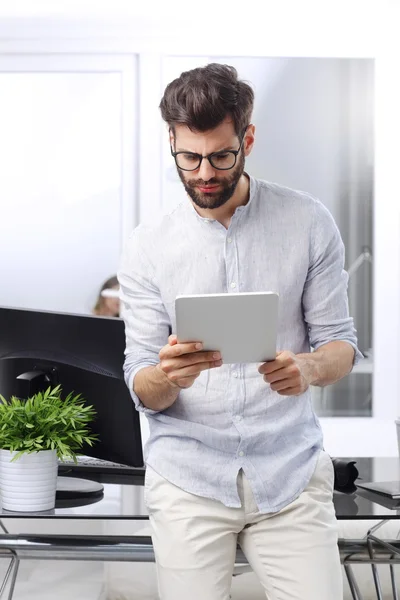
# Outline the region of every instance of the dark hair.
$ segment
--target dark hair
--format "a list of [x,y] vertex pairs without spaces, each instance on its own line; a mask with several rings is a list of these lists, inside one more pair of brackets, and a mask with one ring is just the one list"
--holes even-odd
[[186,125],[192,130],[204,132],[217,127],[228,115],[233,119],[235,131],[238,136],[242,135],[250,121],[253,109],[254,93],[250,85],[238,79],[238,73],[233,66],[211,63],[206,66],[184,72],[167,86],[160,104],[162,119],[167,122],[174,133],[174,126],[178,124]]

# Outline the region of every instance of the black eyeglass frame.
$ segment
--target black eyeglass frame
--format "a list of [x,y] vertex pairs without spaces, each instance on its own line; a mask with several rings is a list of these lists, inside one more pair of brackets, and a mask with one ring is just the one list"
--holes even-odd
[[[239,148],[238,150],[226,150],[214,152],[208,155],[204,156],[197,153],[184,151],[174,152],[170,144],[171,154],[174,158],[176,165],[179,170],[191,172],[199,169],[201,165],[203,159],[207,159],[210,163],[213,168],[219,170],[230,170],[235,167],[237,161],[237,157],[241,150],[244,139],[248,126],[246,126],[242,135]],[[218,167],[214,165],[212,161],[212,157],[221,153],[225,154],[229,153],[234,155],[235,158],[234,163],[231,167],[225,168]],[[192,169],[186,169],[179,166],[177,160],[177,156],[180,154],[189,154],[193,156],[198,157],[199,161],[198,165]]]

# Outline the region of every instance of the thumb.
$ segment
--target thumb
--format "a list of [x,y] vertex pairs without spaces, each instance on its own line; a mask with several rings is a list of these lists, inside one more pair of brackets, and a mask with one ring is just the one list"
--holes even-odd
[[177,344],[177,336],[175,335],[170,335],[168,339],[168,344],[172,346]]

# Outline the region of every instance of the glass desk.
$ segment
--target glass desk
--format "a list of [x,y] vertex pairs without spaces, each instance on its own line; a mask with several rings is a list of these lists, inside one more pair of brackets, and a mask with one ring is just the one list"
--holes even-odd
[[[154,562],[154,555],[150,535],[64,535],[58,534],[44,535],[40,533],[40,521],[44,519],[126,520],[147,523],[148,515],[144,502],[144,471],[134,476],[109,476],[85,474],[84,478],[99,481],[104,485],[104,492],[96,498],[57,500],[55,510],[25,513],[0,510],[0,556],[11,560],[0,590],[0,597],[12,598],[20,560],[25,559],[47,559]],[[373,524],[363,539],[339,539],[339,549],[354,600],[362,600],[352,568],[353,564],[364,562],[372,567],[378,600],[382,598],[376,564],[389,564],[395,590],[394,565],[400,563],[400,539],[380,539],[377,533],[383,524],[394,519],[400,519],[400,503],[390,503],[382,497],[359,488],[353,495],[334,492],[334,504],[338,520],[374,520]],[[362,481],[391,481],[400,480],[400,461],[396,458],[347,458],[355,461]],[[2,520],[18,518],[21,525],[23,519],[37,520],[39,534],[13,534],[8,532]],[[246,559],[238,546],[237,565],[247,565]],[[398,599],[397,592],[393,592],[393,598]]]

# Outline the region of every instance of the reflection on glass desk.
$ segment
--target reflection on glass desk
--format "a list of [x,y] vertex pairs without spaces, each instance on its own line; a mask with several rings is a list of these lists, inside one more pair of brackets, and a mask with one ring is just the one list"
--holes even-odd
[[[334,502],[337,519],[395,519],[400,518],[400,502],[392,500],[386,496],[368,491],[357,487],[357,491],[351,495],[342,494],[337,492],[334,493]],[[359,474],[359,481],[368,482],[374,482],[395,481],[400,480],[400,461],[398,457],[380,458],[354,458]]]
[[[104,493],[94,498],[63,500],[57,500],[55,510],[33,513],[13,512],[1,510],[0,515],[4,517],[35,518],[113,519],[148,520],[148,515],[144,502],[144,476],[128,476],[110,475],[106,477],[96,477],[104,485]],[[350,495],[334,492],[334,502],[336,513],[338,519],[373,519],[400,518],[400,503],[391,501],[387,498],[359,488],[354,494]],[[398,458],[357,458],[347,457],[346,460],[355,460],[360,478],[366,482],[374,481],[378,482],[400,480],[400,462]],[[93,479],[92,475],[85,478]]]

